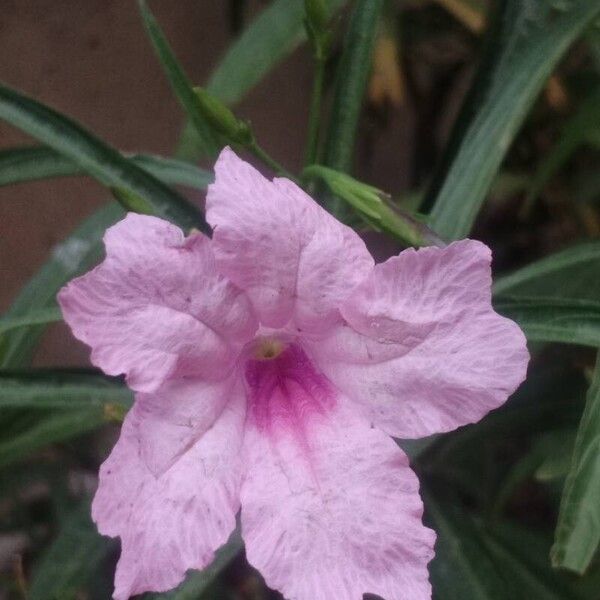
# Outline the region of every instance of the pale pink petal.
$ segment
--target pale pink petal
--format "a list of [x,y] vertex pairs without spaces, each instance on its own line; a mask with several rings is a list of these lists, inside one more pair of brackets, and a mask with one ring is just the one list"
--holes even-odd
[[59,300],[65,319],[77,337],[92,347],[92,362],[110,375],[126,374],[128,385],[135,390],[149,392],[155,390],[167,379],[187,375],[217,379],[225,377],[242,344],[252,337],[258,325],[248,300],[242,292],[217,273],[209,239],[201,234],[194,234],[186,239],[180,229],[163,220],[129,213],[125,218],[105,233],[106,258],[102,264],[82,277],[74,280],[60,291]]
[[370,421],[391,435],[410,438],[451,430],[461,425],[477,421],[504,402],[525,377],[528,360],[525,337],[515,323],[496,314],[491,307],[491,254],[486,245],[466,239],[444,248],[410,249],[376,267],[341,310],[346,320],[329,338],[309,346],[311,355],[330,379],[359,406]]
[[166,470],[207,431],[219,418],[232,396],[236,379],[235,375],[220,381],[207,381],[192,378],[181,379],[168,382],[157,391],[151,394],[136,394],[136,408],[138,419],[137,434],[139,439],[141,457],[154,475],[158,476]]
[[212,561],[214,553],[228,538],[235,527],[235,516],[239,508],[240,463],[239,452],[242,439],[246,405],[239,389],[234,393],[215,424],[166,471],[158,477],[151,473],[142,457],[139,426],[143,418],[137,403],[126,417],[119,441],[101,468],[99,486],[92,507],[92,514],[101,534],[121,537],[122,551],[116,573],[114,599],[127,600],[130,596],[147,591],[165,591],[179,585],[188,569],[202,569]]
[[234,152],[227,148],[221,154],[215,166],[216,180],[209,188],[207,198],[207,219],[214,229],[213,244],[220,270],[236,284],[248,293],[264,326],[281,327],[293,318],[296,326],[303,330],[319,330],[339,320],[338,306],[373,267],[373,261],[361,239],[349,228],[341,224],[315,203],[310,197],[291,181],[284,179],[269,181],[250,165],[237,157]]
[[434,533],[421,524],[423,509],[416,475],[410,470],[406,456],[387,435],[373,428],[356,414],[348,401],[339,397],[326,379],[316,371],[302,350],[292,346],[276,360],[249,363],[247,371],[249,412],[243,450],[245,476],[241,490],[241,520],[248,561],[260,571],[269,586],[278,590],[289,600],[360,600],[366,592],[378,594],[388,600],[430,600],[431,590],[428,580],[427,564],[433,555]]

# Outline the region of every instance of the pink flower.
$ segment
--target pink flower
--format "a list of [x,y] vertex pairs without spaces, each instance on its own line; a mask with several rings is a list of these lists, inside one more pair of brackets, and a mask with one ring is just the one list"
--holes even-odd
[[118,443],[102,467],[92,514],[102,534],[121,537],[122,553],[117,570],[114,597],[121,600],[148,590],[163,591],[178,585],[188,569],[204,569],[233,530],[239,509],[248,559],[288,600],[359,600],[366,591],[390,600],[425,600],[431,597],[427,566],[433,555],[435,534],[421,524],[423,509],[415,476],[405,455],[390,437],[413,438],[446,431],[478,420],[502,403],[524,378],[528,357],[523,334],[514,323],[494,313],[490,300],[490,250],[478,241],[464,240],[445,247],[406,251],[376,266],[359,236],[323,210],[295,184],[285,179],[268,180],[226,148],[216,164],[216,182],[208,189],[207,218],[215,230],[212,240],[197,232],[186,238],[178,228],[157,218],[131,214],[105,233],[106,259],[99,267],[70,283],[58,296],[64,315],[74,334],[92,348],[92,362],[110,375],[124,374],[137,399],[124,423]]

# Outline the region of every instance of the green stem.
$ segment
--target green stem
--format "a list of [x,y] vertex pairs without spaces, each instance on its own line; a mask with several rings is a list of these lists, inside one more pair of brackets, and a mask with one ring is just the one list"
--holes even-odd
[[278,174],[283,176],[297,183],[298,183],[298,179],[288,171],[279,163],[270,156],[266,152],[254,139],[246,148],[267,166]]
[[314,80],[310,105],[308,139],[305,160],[305,165],[315,164],[319,162],[319,128],[325,70],[326,60],[324,56],[317,56],[316,59]]

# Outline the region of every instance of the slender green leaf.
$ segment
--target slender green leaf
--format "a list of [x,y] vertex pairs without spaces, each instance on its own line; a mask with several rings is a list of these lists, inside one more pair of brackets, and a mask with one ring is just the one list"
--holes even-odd
[[[101,564],[115,547],[116,542],[100,535],[90,517],[90,501],[84,501],[67,517],[55,539],[33,570],[28,595],[28,600],[60,600],[79,597],[96,574]],[[98,587],[97,577],[94,586]]]
[[[64,284],[77,275],[93,266],[100,258],[102,254],[101,240],[105,229],[123,217],[123,211],[117,203],[111,203],[100,209],[85,221],[65,240],[55,247],[48,262],[35,274],[21,291],[4,317],[8,319],[24,317],[34,311],[56,305],[56,293]],[[44,328],[43,324],[21,328],[0,335],[0,368],[16,368],[26,364]]]
[[[230,105],[239,102],[248,91],[261,80],[263,76],[285,57],[306,38],[304,23],[304,2],[296,0],[276,0],[266,7],[244,32],[236,42],[231,45],[217,68],[212,75],[207,86],[208,91]],[[343,0],[326,0],[330,15],[346,2]]]
[[[0,186],[56,177],[77,176],[85,173],[83,168],[65,156],[49,147],[21,147],[0,151]],[[157,156],[139,154],[141,155],[125,155],[133,162],[140,167],[165,183],[171,185],[181,185],[196,189],[204,189],[212,180],[212,174],[183,161]]]
[[222,145],[218,137],[205,118],[192,84],[177,60],[171,48],[158,23],[149,9],[146,0],[137,0],[146,30],[167,77],[175,94],[195,129],[197,140],[201,141],[203,153],[214,159]]
[[26,372],[21,373],[17,372],[0,372],[0,408],[26,408],[30,411],[35,410],[62,409],[102,408],[109,412],[116,407],[126,409],[131,405],[132,397],[130,390],[121,383],[100,376],[50,372]]
[[60,321],[62,317],[61,313],[58,307],[48,307],[44,308],[36,309],[22,316],[0,318],[0,334],[22,327],[44,324]]
[[325,164],[337,170],[347,172],[351,169],[357,128],[364,95],[371,67],[371,59],[379,20],[384,4],[383,0],[357,0],[346,36],[342,56],[338,67],[331,121],[326,144]]
[[573,299],[545,298],[540,296],[511,298],[509,296],[495,301],[494,306],[498,312],[517,322],[524,332],[528,340],[532,342],[556,342],[583,345],[600,348],[600,300],[596,302],[588,301],[577,301]]
[[28,421],[23,428],[14,427],[10,437],[3,436],[0,440],[0,468],[12,463],[23,460],[33,452],[49,444],[66,440],[77,436],[94,429],[106,422],[104,407],[95,407],[74,410],[68,409],[56,410],[41,416],[33,422]]
[[587,143],[592,132],[596,133],[600,132],[600,88],[598,88],[584,101],[574,115],[564,125],[558,142],[542,161],[530,185],[526,199],[527,205],[531,205],[556,172],[560,169],[578,148]]
[[444,158],[427,196],[425,208],[433,206],[430,225],[445,239],[458,239],[468,234],[489,190],[490,186],[509,147],[547,78],[571,44],[600,12],[600,3],[587,0],[570,0],[560,8],[545,0],[508,0],[497,3],[499,10],[489,35],[488,48],[456,125]]
[[[272,69],[296,48],[306,37],[304,22],[304,3],[300,0],[273,0],[252,22],[235,42],[231,44],[220,63],[211,76],[206,87],[207,91],[229,105],[234,105]],[[193,127],[189,122],[183,131],[178,150],[177,155],[192,161],[203,155],[203,149],[198,140]],[[345,4],[345,0],[325,0],[331,14]]]
[[236,530],[228,541],[222,548],[218,550],[211,565],[201,571],[192,571],[181,585],[173,591],[162,594],[148,594],[144,596],[144,600],[200,600],[202,596],[216,579],[221,571],[227,567],[243,548],[243,543],[239,532]]
[[508,296],[513,297],[531,297],[540,296],[548,298],[600,301],[600,242],[587,242],[575,246],[549,256],[506,276],[499,277],[494,284],[493,291],[496,297]]
[[149,210],[184,227],[196,227],[207,231],[207,227],[198,211],[181,196],[117,151],[87,131],[78,123],[46,106],[4,85],[0,85],[0,118],[20,129],[79,165],[87,173],[109,188],[119,188],[144,200]]
[[429,567],[436,597],[445,600],[505,600],[509,598],[521,600],[578,600],[586,598],[576,590],[568,578],[552,571],[547,556],[547,547],[539,536],[514,526],[505,526],[502,530],[486,528],[481,522],[453,506],[436,502],[427,494],[425,503],[438,535],[435,558]]
[[587,397],[586,405],[577,434],[570,470],[565,484],[555,536],[555,542],[551,553],[553,565],[582,573],[586,571],[600,543],[600,358],[598,358],[592,381]]
[[538,261],[510,275],[499,278],[494,285],[494,302],[497,309],[519,323],[531,341],[565,342],[600,347],[600,243],[590,242],[573,247]]

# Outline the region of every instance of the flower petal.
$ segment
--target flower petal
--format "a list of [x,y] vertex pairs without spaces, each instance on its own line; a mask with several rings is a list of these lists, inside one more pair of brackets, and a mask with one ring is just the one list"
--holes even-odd
[[431,600],[431,589],[428,580],[427,564],[433,555],[434,533],[423,526],[421,520],[423,509],[416,475],[410,470],[407,457],[388,436],[372,428],[338,398],[336,406],[326,415],[313,411],[304,420],[305,426],[301,438],[279,427],[276,432],[265,430],[249,420],[244,444],[245,476],[241,491],[242,513],[242,529],[248,560],[262,573],[268,585],[292,600],[362,600],[363,593],[375,593],[389,600]]
[[362,409],[371,422],[391,435],[407,438],[420,437],[449,430],[479,420],[489,411],[501,405],[525,377],[528,360],[525,337],[515,323],[494,313],[491,304],[491,253],[485,245],[475,241],[465,240],[443,248],[409,249],[376,267],[341,310],[348,324],[340,327],[327,339],[309,347],[313,358],[330,380]]
[[140,455],[146,465],[155,476],[159,476],[169,468],[174,462],[209,430],[220,417],[232,396],[236,380],[235,374],[224,380],[209,382],[198,379],[182,379],[169,382],[152,394],[136,394],[136,409],[138,417],[137,434],[140,445]]
[[209,188],[207,198],[207,219],[214,229],[213,242],[219,269],[250,296],[262,324],[271,327],[283,327],[292,317],[300,329],[321,330],[324,325],[339,320],[338,306],[373,267],[373,261],[364,244],[354,231],[339,222],[316,204],[310,197],[291,181],[284,179],[268,180],[227,147],[222,152],[215,166],[216,180]]
[[242,292],[217,273],[209,239],[198,233],[185,239],[181,230],[167,222],[153,217],[131,214],[105,233],[106,258],[102,264],[87,274],[69,283],[58,295],[65,319],[77,338],[92,346],[92,362],[111,375],[126,374],[128,385],[137,391],[152,392],[169,378],[186,375],[200,376],[212,379],[225,377],[239,347],[255,333],[257,324],[248,300]]
[[121,536],[122,551],[116,573],[114,599],[127,600],[130,596],[147,591],[164,591],[179,585],[188,569],[202,569],[212,561],[215,550],[224,544],[235,527],[235,516],[239,508],[239,487],[240,477],[239,456],[245,413],[243,395],[238,389],[215,424],[165,472],[157,478],[150,472],[142,458],[139,427],[143,417],[138,402],[126,417],[118,443],[100,469],[99,487],[92,506],[92,515],[102,535]]

